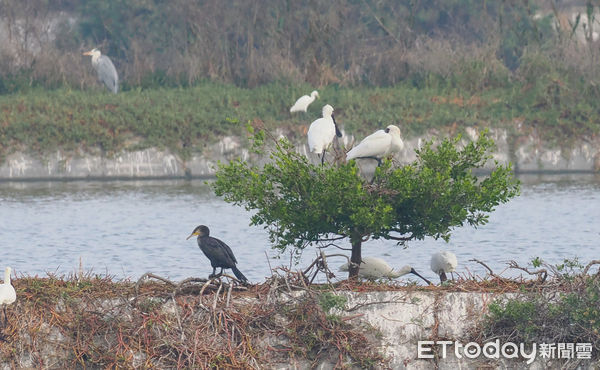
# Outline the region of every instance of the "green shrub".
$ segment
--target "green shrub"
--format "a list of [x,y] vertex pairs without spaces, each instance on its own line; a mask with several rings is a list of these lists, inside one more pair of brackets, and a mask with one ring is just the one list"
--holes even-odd
[[585,275],[581,272],[582,266],[576,261],[566,261],[550,269],[555,273],[554,279],[549,283],[543,284],[534,291],[529,291],[516,297],[497,300],[488,306],[488,312],[482,324],[479,338],[483,341],[494,338],[499,338],[504,341],[528,343],[591,343],[595,349],[600,345],[600,282],[597,275]]

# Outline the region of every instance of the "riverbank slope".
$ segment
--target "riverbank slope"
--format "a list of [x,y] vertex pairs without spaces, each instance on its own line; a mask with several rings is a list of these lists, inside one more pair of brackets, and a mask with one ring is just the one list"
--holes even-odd
[[[224,136],[216,142],[207,146],[203,152],[184,157],[167,149],[150,148],[130,151],[122,151],[110,155],[94,154],[82,150],[70,151],[57,150],[44,157],[23,152],[16,152],[8,155],[0,166],[0,180],[129,179],[172,178],[198,178],[215,176],[217,162],[227,162],[238,157],[258,164],[266,159],[250,152],[246,144],[246,138],[239,136]],[[564,147],[550,144],[535,134],[516,137],[510,136],[505,129],[491,130],[492,137],[498,146],[492,156],[503,166],[511,162],[516,173],[596,173],[600,171],[600,137],[590,140],[577,140]],[[415,151],[427,140],[434,140],[445,133],[435,130],[425,135],[405,140],[405,148],[394,158],[401,164],[411,163],[415,158]],[[299,152],[309,155],[306,145],[302,137],[296,137],[294,142]],[[474,128],[468,128],[464,136],[466,140],[474,139],[480,133]],[[347,147],[359,139],[352,136],[345,136],[340,143]],[[360,167],[372,168],[374,161],[360,161]],[[493,167],[493,162],[489,162],[487,168]]]

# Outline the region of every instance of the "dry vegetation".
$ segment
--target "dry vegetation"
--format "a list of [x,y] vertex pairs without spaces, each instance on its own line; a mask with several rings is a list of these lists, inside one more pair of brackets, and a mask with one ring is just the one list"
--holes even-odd
[[328,306],[324,305],[319,290],[304,289],[305,294],[294,295],[285,287],[303,285],[293,276],[275,276],[267,282],[254,286],[244,286],[219,280],[189,279],[177,284],[150,274],[136,283],[86,275],[63,278],[22,278],[14,280],[19,301],[8,310],[8,324],[3,328],[0,346],[1,362],[11,367],[75,368],[80,367],[128,368],[132,367],[183,368],[261,368],[270,363],[286,363],[295,362],[307,365],[328,361],[339,366],[353,364],[362,367],[384,364],[385,360],[366,336],[372,336],[367,328],[359,329],[343,320],[327,314]]
[[597,83],[600,73],[597,42],[586,36],[592,30],[584,21],[576,22],[570,18],[577,12],[584,18],[597,10],[595,2],[587,1],[592,13],[586,14],[586,7],[572,8],[577,2],[546,0],[515,2],[482,2],[466,0],[438,0],[415,2],[387,1],[344,1],[332,3],[326,0],[303,2],[212,0],[199,3],[182,0],[164,1],[63,0],[57,1],[27,0],[6,0],[0,3],[0,80],[0,91],[15,91],[31,85],[84,87],[94,84],[95,77],[82,51],[97,46],[114,60],[125,88],[172,85],[189,86],[205,79],[252,87],[269,82],[308,83],[314,86],[324,86],[329,84],[389,86],[407,80],[417,84],[431,83],[433,79],[449,80],[475,88],[484,88],[505,83],[507,78],[523,79],[520,69],[524,58],[543,56],[562,68]]
[[[295,363],[301,366],[315,366],[324,362],[340,367],[357,366],[361,368],[386,367],[387,360],[378,350],[378,337],[375,329],[357,323],[355,312],[347,307],[341,291],[364,292],[370,291],[481,292],[511,293],[513,299],[491,302],[482,323],[471,332],[471,337],[482,343],[493,338],[516,342],[522,341],[591,342],[598,349],[598,304],[599,274],[588,275],[596,260],[573,276],[574,265],[548,266],[534,270],[511,264],[510,268],[523,270],[537,277],[533,279],[508,279],[491,272],[484,278],[463,275],[449,285],[424,287],[411,284],[345,281],[329,284],[309,284],[316,274],[332,275],[321,259],[303,272],[294,272],[280,268],[264,283],[251,286],[240,285],[231,277],[210,281],[192,278],[176,283],[148,273],[137,282],[115,281],[111,278],[80,274],[67,277],[23,277],[14,280],[19,300],[8,308],[7,323],[3,328],[0,352],[3,364],[13,367],[76,368],[80,367],[237,368],[263,368],[270,365]],[[578,337],[568,336],[563,326],[568,322]],[[523,307],[536,303],[535,310],[514,311],[514,306]],[[331,308],[337,308],[342,315],[330,314]],[[582,305],[571,299],[575,294]],[[587,315],[576,310],[585,307]],[[531,326],[543,332],[531,332]],[[546,309],[553,303],[555,309]],[[538,325],[544,319],[544,328]],[[533,338],[524,334],[537,334]]]

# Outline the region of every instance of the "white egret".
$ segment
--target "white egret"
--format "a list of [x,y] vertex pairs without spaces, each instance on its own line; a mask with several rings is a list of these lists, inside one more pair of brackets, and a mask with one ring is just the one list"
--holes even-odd
[[431,260],[430,264],[431,270],[435,273],[440,276],[440,280],[442,283],[447,280],[446,274],[449,273],[454,272],[457,266],[457,258],[455,254],[451,252],[447,251],[437,252],[433,254]]
[[99,80],[103,82],[108,89],[112,92],[116,94],[118,91],[118,85],[119,81],[117,72],[115,67],[111,60],[106,56],[101,54],[101,52],[95,48],[90,51],[82,54],[91,56],[92,66],[96,69],[98,76]]
[[[386,261],[377,257],[363,257],[359,269],[358,276],[365,279],[374,280],[384,278],[393,279],[411,273],[423,279],[427,284],[432,285],[430,281],[419,274],[410,265],[406,265],[397,270],[388,265]],[[347,263],[339,267],[339,271],[345,272],[349,271],[348,263]]]
[[310,96],[306,95],[304,95],[297,99],[297,100],[294,104],[290,109],[290,113],[297,112],[301,111],[306,112],[308,107],[315,99],[319,97],[319,95],[317,91],[316,90],[311,92]]
[[327,104],[322,109],[322,117],[312,122],[307,132],[308,144],[310,152],[315,153],[321,157],[321,164],[324,164],[325,152],[333,141],[335,136],[341,137],[342,135],[337,126],[333,113],[334,109],[331,105]]
[[346,160],[365,158],[376,159],[379,165],[381,164],[381,159],[387,156],[400,151],[405,147],[401,135],[400,129],[394,125],[390,125],[384,130],[379,130],[363,139],[360,143],[351,149],[346,155]]
[[11,267],[6,267],[4,276],[4,280],[3,284],[0,284],[0,304],[3,308],[4,320],[2,321],[6,321],[6,306],[15,302],[16,298],[16,293],[14,288],[11,284]]

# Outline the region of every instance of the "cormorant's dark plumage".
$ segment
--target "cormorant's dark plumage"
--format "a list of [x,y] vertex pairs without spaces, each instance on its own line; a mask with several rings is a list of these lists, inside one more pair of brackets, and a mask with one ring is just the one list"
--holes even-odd
[[[197,226],[188,238],[188,239],[193,236],[198,236],[197,241],[200,248],[210,261],[213,268],[213,272],[209,277],[211,278],[222,274],[224,268],[230,268],[236,277],[236,278],[246,283],[247,279],[236,266],[237,261],[230,247],[222,241],[216,238],[208,236],[210,232],[208,227],[204,225]],[[217,267],[221,268],[220,274],[216,275],[215,272]]]

